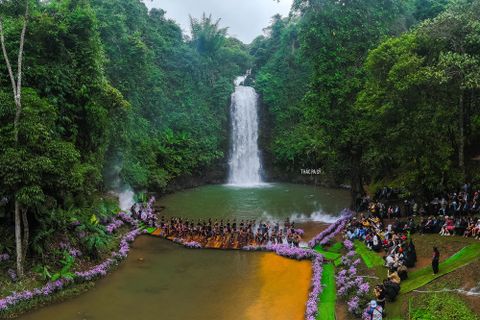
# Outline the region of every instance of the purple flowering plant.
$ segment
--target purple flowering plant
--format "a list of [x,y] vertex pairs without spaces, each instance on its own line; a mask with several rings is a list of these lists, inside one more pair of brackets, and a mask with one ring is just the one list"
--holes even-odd
[[[66,286],[75,282],[81,282],[94,280],[105,275],[122,260],[126,258],[130,249],[130,243],[145,231],[137,228],[139,221],[126,213],[122,212],[117,216],[122,220],[116,219],[122,223],[127,223],[132,226],[132,230],[123,236],[121,239],[118,251],[112,252],[111,257],[87,270],[83,271],[78,271],[70,275],[68,271],[68,277],[54,277],[42,287],[31,290],[27,290],[20,292],[13,292],[8,296],[0,299],[0,314],[16,304],[36,298],[44,296],[49,296],[61,290]],[[78,249],[72,248],[69,242],[65,241],[59,244],[59,247],[64,250],[72,259],[82,254]],[[16,272],[10,268],[7,272],[12,281],[16,281],[17,277]],[[147,204],[151,207],[153,203],[153,199]],[[116,222],[116,226],[121,224]]]
[[358,271],[357,266],[360,262],[360,259],[355,259],[356,253],[354,249],[353,241],[345,240],[343,244],[346,249],[349,250],[346,255],[342,256],[341,261],[343,268],[338,272],[336,276],[337,294],[347,302],[348,310],[357,317],[362,312],[361,307],[368,300],[368,296],[370,289],[370,285],[357,275]]
[[118,229],[124,225],[124,221],[120,219],[116,218],[114,218],[111,223],[110,223],[105,227],[108,234],[112,234]]
[[7,261],[11,258],[10,257],[9,254],[5,253],[4,254],[0,254],[0,262]]
[[195,241],[192,241],[184,243],[184,245],[186,248],[193,249],[201,249],[202,247],[203,246],[199,243]]
[[348,250],[353,250],[354,246],[353,242],[347,239],[347,241],[346,239],[343,243],[344,247]]
[[348,221],[350,220],[354,213],[350,210],[344,209],[341,214],[341,217],[326,229],[317,235],[311,240],[308,243],[309,247],[312,248],[319,244],[321,245],[325,245],[337,235],[344,229]]

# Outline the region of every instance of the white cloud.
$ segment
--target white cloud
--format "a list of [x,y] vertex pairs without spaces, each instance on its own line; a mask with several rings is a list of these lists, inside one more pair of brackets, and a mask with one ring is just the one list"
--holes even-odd
[[201,17],[202,13],[211,14],[214,19],[221,18],[221,27],[229,27],[229,34],[238,38],[244,42],[249,43],[257,36],[263,33],[262,29],[269,25],[272,16],[278,13],[283,16],[287,16],[293,0],[281,0],[278,2],[274,0],[143,0],[148,8],[160,8],[168,12],[166,16],[176,21],[180,24],[183,30],[187,33],[189,29],[189,15],[196,17]]

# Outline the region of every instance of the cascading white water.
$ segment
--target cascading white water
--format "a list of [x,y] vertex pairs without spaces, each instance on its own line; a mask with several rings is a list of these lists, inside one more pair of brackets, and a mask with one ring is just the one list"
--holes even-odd
[[253,87],[243,86],[246,76],[240,76],[235,81],[235,91],[232,95],[231,102],[232,136],[232,147],[229,165],[230,170],[229,175],[229,184],[233,185],[246,186],[258,185],[262,183],[261,174],[260,175],[261,166],[258,145],[258,116],[257,112],[258,96]]

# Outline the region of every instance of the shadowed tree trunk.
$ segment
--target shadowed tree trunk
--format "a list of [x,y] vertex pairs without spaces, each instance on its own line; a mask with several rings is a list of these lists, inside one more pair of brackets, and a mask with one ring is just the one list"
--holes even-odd
[[361,165],[361,152],[357,150],[352,150],[351,153],[351,210],[357,210],[357,200],[365,195],[365,192],[363,182],[363,175]]
[[23,261],[25,261],[28,249],[29,235],[29,225],[27,213],[28,209],[24,208],[26,209],[21,210],[22,214],[23,232],[22,247]]
[[458,149],[459,165],[460,171],[461,169],[462,178],[465,179],[465,158],[464,153],[465,147],[464,118],[464,102],[463,91],[461,91],[459,97],[459,145]]
[[24,272],[23,269],[23,248],[21,230],[21,224],[20,205],[18,200],[15,200],[15,213],[14,217],[15,221],[15,231],[16,253],[17,275],[19,277],[23,277]]

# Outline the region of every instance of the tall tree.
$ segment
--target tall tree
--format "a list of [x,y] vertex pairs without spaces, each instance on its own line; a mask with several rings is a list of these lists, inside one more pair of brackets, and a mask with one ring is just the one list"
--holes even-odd
[[[29,5],[28,0],[25,1],[25,12],[23,18],[23,26],[21,31],[17,61],[17,68],[16,77],[15,77],[6,48],[4,29],[1,14],[0,17],[0,40],[3,54],[11,83],[16,109],[14,120],[14,142],[17,147],[19,140],[19,128],[20,118],[22,114],[22,68],[25,37],[29,13]],[[19,277],[23,277],[24,272],[23,267],[23,262],[28,245],[29,227],[26,209],[22,209],[18,198],[18,194],[14,194],[15,215],[14,213],[15,225],[16,255],[17,273]],[[22,221],[24,233],[22,234]]]
[[356,134],[358,117],[353,108],[357,94],[360,92],[365,79],[363,65],[369,50],[378,44],[384,36],[402,32],[408,28],[408,14],[406,10],[407,3],[387,0],[344,1],[326,0],[298,0],[294,2],[294,7],[302,18],[301,29],[302,49],[313,65],[313,75],[310,87],[304,98],[305,108],[305,122],[312,130],[322,146],[314,151],[319,163],[339,181],[349,180],[352,188],[352,199],[363,193],[364,177],[361,161],[363,150],[361,137]]
[[190,23],[192,38],[192,43],[198,52],[202,54],[211,55],[215,55],[220,48],[224,45],[226,38],[228,28],[220,28],[219,26],[221,19],[213,20],[212,15],[207,16],[204,12],[201,19],[197,19],[190,16]]

